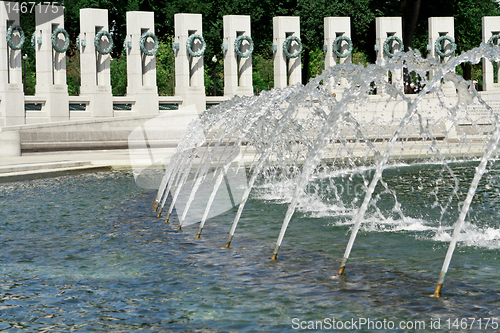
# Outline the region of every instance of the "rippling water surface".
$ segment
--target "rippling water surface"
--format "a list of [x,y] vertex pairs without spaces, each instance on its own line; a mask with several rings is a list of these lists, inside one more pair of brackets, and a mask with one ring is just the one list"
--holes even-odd
[[[208,220],[202,239],[194,239],[198,225],[187,226],[180,233],[175,226],[155,217],[150,207],[156,192],[137,188],[129,171],[112,171],[0,184],[0,331],[53,332],[85,331],[90,332],[145,332],[194,331],[221,332],[263,331],[281,332],[294,329],[294,323],[329,318],[343,321],[362,318],[392,321],[424,321],[428,331],[431,320],[468,317],[500,319],[499,247],[500,243],[498,177],[493,166],[474,202],[462,240],[454,255],[441,298],[431,298],[448,244],[455,211],[452,205],[460,205],[460,194],[452,199],[447,214],[440,213],[447,197],[446,186],[440,186],[439,200],[432,200],[423,187],[433,186],[436,171],[431,165],[388,170],[383,174],[389,188],[397,191],[403,217],[393,212],[390,192],[380,193],[376,207],[367,218],[367,222],[358,236],[343,279],[331,279],[337,270],[349,236],[350,218],[357,205],[337,207],[324,197],[315,201],[313,195],[304,199],[301,208],[292,218],[278,261],[271,261],[270,256],[287,207],[285,198],[273,195],[273,189],[263,188],[257,190],[247,205],[230,250],[223,248],[235,210]],[[453,167],[466,183],[474,169],[473,163]],[[333,180],[362,184],[362,177],[334,175]]]

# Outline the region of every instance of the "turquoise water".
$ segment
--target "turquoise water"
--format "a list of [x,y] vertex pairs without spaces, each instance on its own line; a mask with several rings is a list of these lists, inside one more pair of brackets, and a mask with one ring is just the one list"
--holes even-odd
[[[277,261],[269,260],[287,207],[287,195],[277,195],[277,188],[261,187],[255,191],[244,212],[230,249],[223,248],[235,209],[208,220],[201,239],[194,239],[198,225],[185,226],[180,233],[176,228],[174,217],[169,225],[154,216],[151,206],[156,193],[136,186],[129,171],[110,171],[0,184],[0,331],[15,332],[137,332],[243,332],[258,331],[275,332],[292,331],[299,326],[311,328],[309,321],[323,321],[323,330],[329,329],[329,320],[352,321],[367,320],[393,322],[396,330],[401,322],[423,321],[428,332],[439,318],[442,329],[448,332],[457,318],[482,318],[482,332],[487,319],[500,322],[499,250],[500,246],[498,164],[492,164],[474,201],[462,239],[454,255],[441,298],[431,298],[447,248],[456,210],[464,196],[477,163],[471,162],[452,165],[461,189],[454,194],[449,184],[453,180],[436,165],[399,166],[383,173],[388,190],[379,185],[377,197],[358,236],[348,263],[345,278],[331,279],[338,269],[349,235],[350,222],[362,189],[363,178],[369,179],[373,171],[340,175],[326,175],[315,180],[291,222]],[[341,199],[321,192],[332,183],[345,184]],[[467,319],[472,331],[479,330],[479,324]],[[395,207],[393,192],[397,193],[401,214]],[[361,326],[358,331],[370,331],[369,326]]]

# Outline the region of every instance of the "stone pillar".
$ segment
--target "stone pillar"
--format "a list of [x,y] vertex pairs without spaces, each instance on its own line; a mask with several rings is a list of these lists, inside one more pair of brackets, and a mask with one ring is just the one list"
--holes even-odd
[[[190,35],[195,34],[202,36],[202,14],[181,14],[174,14],[175,28],[175,38],[174,42],[175,60],[175,96],[181,97],[183,101],[183,108],[193,104],[200,114],[206,109],[206,98],[204,82],[204,64],[203,55],[196,57],[189,55],[187,48],[187,40]],[[202,47],[200,40],[195,39],[193,43],[192,50],[194,52],[200,51]]]
[[[110,54],[103,55],[98,52],[94,45],[94,40],[97,33],[102,30],[109,32],[108,23],[108,11],[105,9],[87,9],[80,9],[80,60],[81,82],[80,95],[89,97],[90,101],[87,109],[93,118],[106,117],[113,117],[113,102],[110,78]],[[104,50],[108,48],[110,43],[104,35],[100,40],[100,48]]]
[[[43,110],[47,113],[50,122],[62,121],[69,120],[69,102],[68,91],[66,81],[66,54],[55,51],[53,47],[51,38],[54,31],[58,28],[64,28],[64,7],[60,6],[44,5],[39,5],[40,9],[35,11],[35,23],[36,21],[35,36],[36,39],[41,38],[42,44],[36,44],[36,96],[45,98],[46,102]],[[58,34],[57,39],[57,46],[63,48],[65,41],[63,34]]]
[[[383,48],[384,44],[389,37],[393,36],[399,38],[404,43],[402,36],[402,24],[401,17],[376,17],[376,42],[375,49],[377,54],[376,58],[378,63],[384,64],[389,59],[388,55],[384,53]],[[403,92],[403,79],[402,70],[396,70],[391,74],[392,78],[392,84],[395,84]],[[389,46],[392,50],[392,54],[404,51],[396,41],[392,41]],[[377,88],[377,94],[383,93],[383,89]]]
[[[337,57],[333,50],[333,42],[338,37],[344,36],[351,39],[350,17],[324,17],[324,40],[325,62],[325,69],[335,66],[337,63],[337,58],[339,59],[338,64],[351,63],[351,55],[345,58]],[[344,78],[340,78],[340,81],[335,82],[335,87],[329,85],[331,92],[335,91],[342,92],[346,86],[347,80]],[[349,47],[348,43],[344,41],[341,45],[339,52],[342,54],[348,52]]]
[[[441,61],[441,57],[437,53],[435,47],[435,43],[438,38],[442,36],[450,36],[454,41],[454,17],[428,17],[428,27],[429,35],[428,39],[430,48],[430,57],[436,59],[437,61]],[[451,50],[451,43],[445,39],[444,44],[444,48],[441,50],[445,53]],[[448,61],[453,55],[443,59],[443,62]]]
[[[273,17],[273,39],[274,61],[274,88],[282,88],[291,85],[300,84],[302,80],[301,77],[301,56],[294,58],[287,58],[283,50],[283,44],[288,36],[294,36],[300,39],[300,17],[290,17],[282,16],[282,17]],[[289,53],[293,54],[299,50],[299,46],[296,42],[292,42],[289,49]]]
[[[24,108],[24,100],[22,76],[22,50],[12,50],[7,44],[6,37],[8,28],[13,24],[20,25],[19,13],[12,10],[13,6],[19,3],[9,2],[3,2],[0,6],[0,100],[0,127],[4,125],[17,125],[25,123]],[[18,45],[20,41],[19,33],[15,31],[11,39],[14,45]],[[30,39],[26,37],[25,44]]]
[[[439,62],[445,62],[449,60],[454,55],[448,56],[450,57],[441,58],[436,51],[435,46],[436,41],[439,37],[444,36],[449,36],[454,40],[454,17],[428,17],[429,45],[429,56],[435,59]],[[454,95],[456,92],[454,84],[450,82],[445,82],[442,86],[443,91],[447,94]],[[441,50],[445,53],[451,50],[452,46],[448,40],[443,40],[444,46]],[[430,76],[434,75],[431,71]]]
[[[492,63],[486,59],[482,59],[483,77],[483,91],[489,91],[494,90],[500,88],[500,68],[497,62],[497,83],[494,82],[494,68]],[[482,39],[483,43],[487,43],[490,38],[494,35],[500,34],[500,16],[496,16],[492,17],[482,17]],[[500,40],[497,41],[497,45],[500,44]]]
[[[141,35],[147,32],[154,33],[154,12],[131,11],[126,13],[127,29],[127,34],[125,42],[127,46],[126,50],[127,58],[127,95],[135,97],[135,103],[132,107],[132,111],[137,115],[150,115],[159,114],[159,103],[158,92],[156,82],[156,57],[147,55],[140,50],[140,41]],[[144,46],[148,51],[154,47],[153,42],[147,41]]]
[[[243,96],[244,95],[249,96],[253,95],[252,64],[252,57],[250,56],[245,58],[241,57],[236,53],[234,44],[237,37],[244,35],[251,38],[251,31],[250,16],[242,15],[228,15],[223,16],[224,32],[224,36],[223,43],[228,47],[224,52],[224,96],[232,97],[235,95]],[[239,51],[244,54],[248,51],[250,47],[248,41],[243,40]]]

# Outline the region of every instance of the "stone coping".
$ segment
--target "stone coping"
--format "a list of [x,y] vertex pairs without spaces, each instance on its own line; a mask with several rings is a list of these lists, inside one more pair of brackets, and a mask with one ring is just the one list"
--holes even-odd
[[[0,131],[20,131],[24,130],[46,128],[66,126],[93,124],[104,123],[121,122],[139,120],[147,120],[153,118],[158,115],[148,115],[146,116],[126,116],[107,118],[98,118],[78,120],[72,120],[57,122],[37,124],[33,124],[17,125],[0,127]],[[176,110],[171,111],[176,113]]]

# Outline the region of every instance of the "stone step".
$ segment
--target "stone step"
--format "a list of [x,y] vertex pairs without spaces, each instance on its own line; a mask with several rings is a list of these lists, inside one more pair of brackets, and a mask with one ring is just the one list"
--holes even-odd
[[4,173],[0,173],[0,183],[18,181],[37,179],[42,178],[55,177],[79,173],[100,171],[112,169],[108,166],[99,166],[85,165],[87,166],[71,167],[64,167],[53,169],[41,169],[35,170],[23,171]]
[[87,161],[57,161],[59,162],[54,162],[27,164],[16,164],[4,165],[0,166],[0,174],[14,173],[35,171],[52,170],[62,169],[66,169],[86,167],[91,167],[91,162]]

